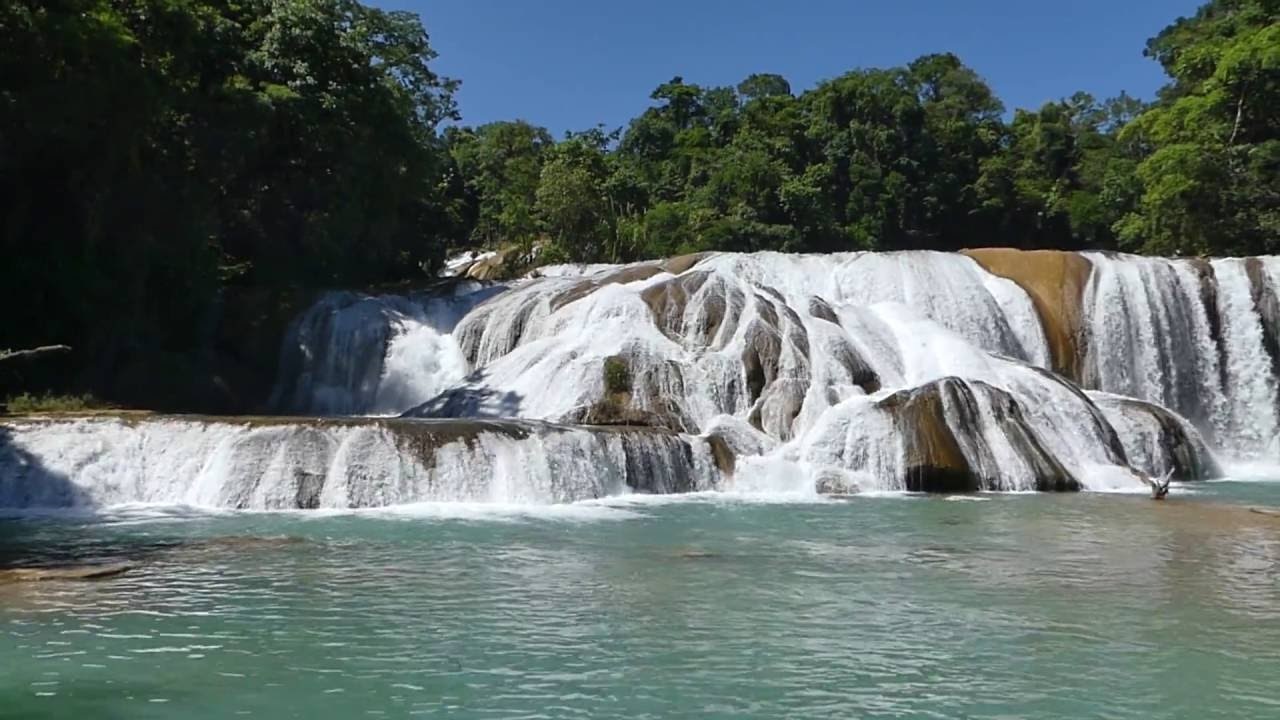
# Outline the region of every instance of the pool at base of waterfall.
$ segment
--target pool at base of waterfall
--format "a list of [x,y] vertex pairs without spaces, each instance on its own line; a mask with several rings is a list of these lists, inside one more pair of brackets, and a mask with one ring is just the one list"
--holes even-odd
[[703,494],[687,497],[631,497],[561,506],[424,505],[356,512],[216,513],[134,506],[85,515],[30,514],[0,519],[0,566],[70,563],[129,563],[129,572],[92,581],[7,582],[0,572],[0,716],[7,718],[358,718],[362,717],[553,718],[795,717],[816,718],[1276,718],[1280,708],[1280,517],[1254,508],[1280,508],[1280,481],[1224,481],[1177,487],[1165,503],[1126,494],[899,496],[785,503]]

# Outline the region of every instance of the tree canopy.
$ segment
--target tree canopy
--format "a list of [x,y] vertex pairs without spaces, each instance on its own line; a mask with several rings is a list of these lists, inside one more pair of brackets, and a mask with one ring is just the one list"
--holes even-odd
[[1008,110],[978,74],[949,52],[924,56],[902,67],[853,70],[799,93],[779,74],[755,73],[732,86],[700,86],[677,76],[653,89],[650,107],[621,129],[595,128],[556,139],[545,129],[521,120],[463,127],[453,97],[458,83],[433,71],[435,55],[419,17],[343,0],[12,0],[0,7],[0,251],[5,259],[3,348],[74,343],[85,370],[76,382],[96,385],[144,359],[146,381],[167,375],[161,355],[185,367],[200,366],[229,293],[258,291],[269,305],[290,291],[429,279],[448,251],[475,247],[516,248],[527,261],[625,261],[702,250],[826,251],[984,246],[1091,248],[1170,254],[1259,254],[1280,251],[1280,0],[1213,0],[1149,40],[1145,53],[1165,69],[1170,81],[1150,104],[1125,95],[1103,101],[1081,92],[1035,109]]

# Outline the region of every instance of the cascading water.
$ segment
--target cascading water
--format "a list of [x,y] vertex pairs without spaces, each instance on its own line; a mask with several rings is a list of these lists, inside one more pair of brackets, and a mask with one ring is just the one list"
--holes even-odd
[[569,502],[637,491],[670,493],[714,489],[720,480],[708,442],[702,439],[650,431],[575,428],[525,422],[438,422],[403,420],[202,420],[174,417],[138,419],[89,418],[73,422],[19,421],[3,429],[6,436],[0,446],[0,508],[87,508],[125,503],[152,503],[267,510],[306,508],[364,508],[433,501],[533,504]]
[[1218,313],[1222,323],[1223,376],[1226,389],[1226,411],[1220,423],[1226,428],[1219,441],[1220,445],[1237,456],[1254,457],[1265,453],[1275,458],[1278,426],[1277,415],[1277,382],[1272,370],[1273,366],[1264,344],[1262,319],[1255,305],[1249,277],[1243,259],[1221,259],[1211,262],[1217,283]]
[[[1167,406],[1191,420],[1220,449],[1235,460],[1276,456],[1277,416],[1276,381],[1272,359],[1264,343],[1264,323],[1254,299],[1255,292],[1243,259],[1219,259],[1210,262],[1093,254],[1087,255],[1094,267],[1083,309],[1087,324],[1087,356],[1082,380],[1087,387]],[[1273,258],[1258,259],[1265,269],[1273,266]]]
[[506,288],[462,282],[450,285],[446,293],[403,296],[387,295],[373,296],[342,292],[326,294],[293,324],[283,344],[280,378],[270,404],[279,410],[299,414],[334,415],[395,415],[460,380],[467,373],[467,364],[452,334],[454,327],[473,307]]
[[[1217,470],[1195,427],[1235,457],[1259,456],[1280,427],[1271,350],[1276,334],[1258,307],[1275,269],[1269,261],[1190,261],[1089,254],[1075,283],[1084,297],[1040,292],[1036,302],[1073,303],[1062,316],[1079,318],[1079,333],[1055,325],[1053,360],[1042,313],[1020,280],[994,274],[973,257],[931,252],[826,255],[710,254],[622,266],[562,266],[499,287],[459,281],[440,291],[402,296],[330,293],[300,317],[284,343],[274,406],[285,412],[326,415],[405,415],[431,420],[157,420],[0,423],[0,506],[163,502],[253,508],[377,506],[420,501],[564,502],[636,490],[667,493],[709,489],[813,495],[864,491],[1144,489],[1143,472],[1207,477]],[[1059,377],[1064,345],[1079,352],[1079,377]],[[1084,393],[1073,383],[1154,403]]]
[[1171,407],[1203,426],[1220,431],[1226,401],[1220,375],[1218,349],[1211,334],[1208,310],[1203,303],[1201,279],[1187,261],[1108,255],[1093,253],[1086,255],[1095,266],[1083,305],[1088,324],[1088,349],[1083,378],[1087,386],[1112,393],[1130,396]]

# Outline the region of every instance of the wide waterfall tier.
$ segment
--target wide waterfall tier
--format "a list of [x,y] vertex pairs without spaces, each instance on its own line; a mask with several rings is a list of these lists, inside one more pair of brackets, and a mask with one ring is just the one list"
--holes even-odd
[[429,421],[396,419],[294,420],[278,418],[203,419],[155,416],[141,418],[17,419],[0,422],[0,509],[91,508],[131,503],[149,503],[260,510],[375,507],[438,501],[510,504],[560,503],[631,493],[679,493],[720,488],[727,459],[718,442],[645,428],[580,428],[525,421]]
[[[1188,414],[1210,438],[1233,437],[1224,447],[1260,452],[1270,436],[1266,426],[1244,433],[1228,402],[1211,401],[1189,389],[1209,380],[1223,397],[1235,391],[1224,382],[1236,344],[1254,346],[1244,320],[1220,320],[1235,295],[1212,292],[1214,270],[1232,278],[1235,265],[1040,251],[980,250],[965,254],[911,252],[822,255],[704,254],[623,266],[568,266],[543,269],[537,277],[445,297],[331,295],[303,316],[285,347],[290,356],[276,396],[284,410],[362,414],[394,413],[426,418],[530,418],[553,423],[638,426],[718,439],[739,458],[738,487],[789,475],[834,493],[861,490],[1012,490],[1141,487],[1144,475],[1172,468],[1179,476],[1200,477],[1214,462],[1199,434],[1186,453],[1151,454],[1151,426],[1096,403],[1076,385],[1126,394]],[[1175,351],[1206,338],[1217,364],[1173,373],[1185,363]],[[1167,370],[1161,376],[1122,367],[1118,359],[1137,347],[1157,358],[1133,360]],[[1173,292],[1171,303],[1108,300],[1133,294],[1134,281],[1152,297]],[[1250,290],[1265,273],[1265,261],[1239,262]],[[428,323],[434,302],[462,310]],[[1263,327],[1261,304],[1250,292],[1251,311]]]
[[463,281],[409,295],[328,294],[298,319],[284,342],[274,404],[280,412],[331,416],[327,419],[88,418],[67,420],[13,419],[0,424],[0,507],[105,505],[138,502],[260,509],[376,506],[433,501],[556,503],[628,493],[721,490],[764,492],[1143,490],[1152,475],[1195,480],[1220,473],[1210,447],[1232,459],[1275,460],[1278,420],[1276,264],[1270,259],[1177,260],[1046,251],[980,250],[967,253],[703,254],[622,266],[561,267],[503,285]]

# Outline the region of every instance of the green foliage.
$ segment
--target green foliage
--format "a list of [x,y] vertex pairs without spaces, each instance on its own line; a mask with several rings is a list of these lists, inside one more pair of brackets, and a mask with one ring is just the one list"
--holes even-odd
[[450,203],[447,156],[434,128],[455,114],[451,96],[456,83],[436,76],[428,66],[435,56],[415,15],[370,8],[352,0],[13,0],[0,5],[0,255],[7,261],[0,299],[6,309],[0,345],[28,346],[73,339],[99,376],[85,381],[99,385],[119,374],[121,367],[152,348],[194,354],[216,316],[221,288],[228,284],[280,289],[372,283],[421,275],[438,263],[461,218]]
[[606,393],[612,394],[629,393],[632,388],[632,381],[629,367],[625,359],[618,356],[610,356],[603,361],[603,375]]
[[1004,108],[984,81],[952,54],[928,55],[900,68],[854,70],[797,96],[781,75],[753,74],[734,87],[700,87],[677,77],[653,90],[653,104],[615,139],[598,133],[589,158],[576,138],[555,146],[540,142],[537,189],[525,178],[489,196],[530,223],[510,233],[545,236],[548,260],[619,261],[700,250],[823,251],[914,248],[947,249],[986,245],[1111,249],[1172,254],[1275,252],[1280,244],[1280,27],[1275,0],[1214,0],[1192,18],[1178,20],[1148,44],[1148,54],[1164,65],[1172,81],[1150,107],[1126,94],[1102,102],[1083,92],[1003,119]]
[[1082,93],[1008,116],[987,83],[951,53],[926,55],[903,67],[853,70],[798,95],[779,74],[752,74],[734,87],[703,87],[675,77],[651,92],[652,105],[621,130],[572,133],[557,143],[547,131],[522,120],[438,130],[457,115],[452,96],[458,84],[431,71],[435,55],[418,17],[343,0],[10,0],[0,8],[0,254],[7,262],[0,298],[7,310],[0,345],[31,346],[73,340],[94,370],[67,386],[100,388],[113,379],[146,386],[166,362],[198,376],[227,290],[260,291],[269,298],[313,288],[405,281],[431,274],[450,245],[516,249],[514,267],[536,261],[619,262],[705,250],[831,251],[982,246],[1095,248],[1171,254],[1280,253],[1280,4],[1275,0],[1214,0],[1163,30],[1146,48],[1171,79],[1151,106],[1125,95],[1102,101]]
[[545,153],[555,144],[548,132],[523,121],[493,123],[473,129],[451,128],[446,134],[449,151],[463,181],[471,224],[470,241],[477,246],[494,247],[504,243],[514,243],[527,248],[537,235],[534,207]]
[[18,395],[8,397],[3,404],[9,413],[18,414],[61,412],[74,412],[105,407],[102,403],[90,394],[71,395],[39,394],[22,393]]
[[1264,254],[1280,251],[1280,164],[1276,163],[1280,131],[1280,4],[1272,0],[1213,0],[1191,18],[1180,19],[1151,41],[1146,52],[1162,64],[1173,80],[1161,93],[1161,101],[1122,130],[1121,137],[1151,149],[1135,170],[1141,189],[1134,209],[1116,224],[1125,245],[1149,252]]

